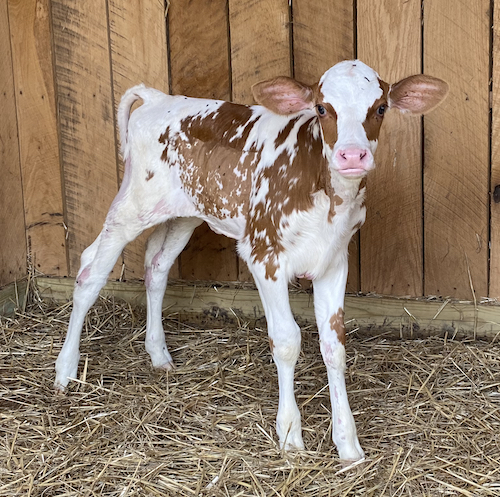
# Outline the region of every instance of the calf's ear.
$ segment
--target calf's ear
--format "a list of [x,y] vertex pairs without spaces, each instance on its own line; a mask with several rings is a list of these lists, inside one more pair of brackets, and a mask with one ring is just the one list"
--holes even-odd
[[425,75],[415,75],[406,78],[390,86],[389,95],[389,104],[390,108],[396,108],[403,112],[409,112],[413,114],[423,114],[429,112],[442,102],[446,98],[449,88],[447,83],[437,78]]
[[312,109],[314,106],[314,93],[312,88],[297,81],[291,78],[282,76],[274,79],[260,82],[252,86],[252,91],[255,101],[277,114],[286,115],[295,113],[305,109]]

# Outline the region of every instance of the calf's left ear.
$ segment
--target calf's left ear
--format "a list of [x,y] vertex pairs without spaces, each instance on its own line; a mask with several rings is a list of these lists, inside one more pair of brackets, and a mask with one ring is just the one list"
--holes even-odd
[[314,93],[312,88],[297,81],[291,78],[282,76],[274,79],[260,82],[252,86],[252,92],[256,102],[262,105],[277,114],[286,115],[295,113],[305,109],[312,109],[314,106]]
[[442,102],[446,98],[449,89],[448,84],[440,79],[425,75],[415,75],[406,78],[390,86],[389,93],[389,104],[390,108],[396,108],[403,112],[409,112],[413,114],[423,114],[429,112]]

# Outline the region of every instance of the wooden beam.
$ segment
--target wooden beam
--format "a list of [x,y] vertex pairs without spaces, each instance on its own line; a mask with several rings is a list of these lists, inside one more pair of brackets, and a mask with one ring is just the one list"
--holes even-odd
[[450,92],[444,103],[424,118],[425,139],[424,144],[424,295],[447,295],[459,298],[478,299],[488,295],[489,209],[489,153],[490,69],[489,50],[491,25],[489,1],[459,2],[452,0],[425,0],[424,5],[423,39],[424,55],[424,72],[443,79],[450,84]]
[[[377,334],[383,331],[391,335],[412,337],[436,335],[461,336],[494,339],[500,334],[500,305],[476,305],[472,303],[451,300],[437,301],[391,298],[371,296],[348,296],[346,298],[346,323],[349,329],[362,328],[376,329]],[[257,291],[253,289],[172,283],[167,289],[163,304],[165,314],[179,314],[183,317],[221,318],[225,320],[245,322],[250,321],[254,322],[264,318],[264,311]],[[124,282],[109,281],[100,294],[121,299],[133,305],[143,306],[146,302],[145,288],[141,282]],[[39,277],[36,281],[42,298],[64,301],[71,299],[74,282],[72,278],[54,278]],[[304,292],[298,293],[291,291],[290,296],[291,307],[298,322],[302,325],[314,324],[315,320],[312,295]]]
[[45,274],[60,276],[68,274],[66,255],[63,204],[56,111],[53,59],[50,25],[50,2],[46,0],[9,0],[9,19],[11,31],[12,52],[18,121],[19,145],[23,187],[26,236],[32,263],[37,269]]
[[[388,112],[382,127],[376,158],[377,168],[367,177],[367,220],[360,233],[361,261],[361,291],[389,295],[404,295],[421,296],[423,292],[423,259],[421,119],[402,115],[396,111]],[[412,0],[404,2],[359,0],[357,6],[358,57],[375,69],[386,82],[393,83],[403,78],[421,72],[421,0]]]
[[2,110],[0,121],[0,163],[2,170],[2,177],[0,181],[0,285],[8,284],[26,274],[26,245],[22,182],[20,163],[18,128],[16,116],[16,104],[11,45],[9,37],[10,32],[7,3],[5,0],[0,2],[0,65],[0,103]]

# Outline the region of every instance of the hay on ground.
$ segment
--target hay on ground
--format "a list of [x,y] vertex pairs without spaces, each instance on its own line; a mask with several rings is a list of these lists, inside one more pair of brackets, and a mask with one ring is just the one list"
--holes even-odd
[[53,396],[54,363],[64,338],[70,305],[48,305],[36,299],[13,318],[0,318],[0,496],[320,496],[500,496],[500,345],[493,343],[439,339],[397,340],[356,332],[350,335],[347,347],[348,361],[347,382],[351,405],[367,462],[352,468],[342,468],[331,440],[330,404],[325,369],[320,356],[317,333],[313,327],[303,330],[302,352],[296,371],[296,394],[303,421],[303,433],[307,452],[286,456],[278,448],[274,425],[277,406],[277,381],[265,331],[247,326],[205,329],[179,321],[175,315],[164,318],[167,341],[178,369],[171,373],[154,371],[144,347],[145,310],[101,298],[87,317],[82,336],[79,376],[66,396]]

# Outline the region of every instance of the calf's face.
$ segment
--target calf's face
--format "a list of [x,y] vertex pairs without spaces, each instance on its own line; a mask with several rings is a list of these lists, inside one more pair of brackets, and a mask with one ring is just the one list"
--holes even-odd
[[275,113],[287,115],[306,111],[315,112],[319,120],[323,141],[323,153],[329,162],[330,168],[346,179],[359,180],[375,167],[373,155],[376,148],[381,125],[386,111],[391,108],[396,108],[401,111],[419,115],[427,112],[440,103],[447,95],[448,86],[443,80],[423,75],[410,76],[392,85],[382,81],[376,72],[360,60],[340,62],[324,73],[317,85],[310,87],[287,77],[281,77],[255,84],[252,88],[255,100]]

